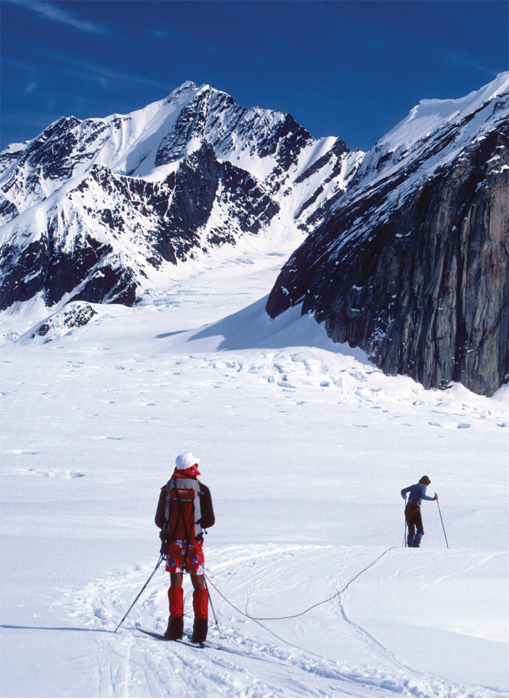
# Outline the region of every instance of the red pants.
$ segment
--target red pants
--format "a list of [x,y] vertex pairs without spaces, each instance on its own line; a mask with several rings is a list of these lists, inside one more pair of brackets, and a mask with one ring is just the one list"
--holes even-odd
[[413,537],[417,529],[418,533],[424,534],[421,512],[420,507],[409,503],[405,509],[405,515],[407,522],[408,526],[408,530],[409,536]]
[[[170,614],[170,618],[178,617],[182,618],[184,615],[184,610],[183,589],[179,586],[171,586],[168,591]],[[208,600],[209,602],[208,590],[206,589],[195,590],[193,594],[193,605],[194,615],[196,619],[208,619]]]

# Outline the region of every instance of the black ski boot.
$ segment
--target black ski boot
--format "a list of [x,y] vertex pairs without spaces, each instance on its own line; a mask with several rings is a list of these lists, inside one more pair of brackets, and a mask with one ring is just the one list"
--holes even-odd
[[164,635],[165,638],[171,640],[177,640],[182,639],[183,635],[183,628],[184,624],[183,621],[183,617],[174,617],[169,619],[168,626],[166,631]]
[[206,640],[208,629],[208,620],[203,618],[197,618],[194,622],[192,640],[190,640],[194,643],[201,644]]

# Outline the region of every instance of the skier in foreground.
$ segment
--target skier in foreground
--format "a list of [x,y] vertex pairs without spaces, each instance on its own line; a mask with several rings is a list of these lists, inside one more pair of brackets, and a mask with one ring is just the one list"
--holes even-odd
[[426,495],[426,488],[431,482],[428,476],[423,476],[418,483],[401,490],[401,497],[406,500],[406,494],[409,493],[409,499],[405,509],[405,516],[408,527],[407,543],[408,547],[420,547],[421,540],[424,533],[420,506],[422,499],[431,501],[438,500],[438,496],[436,492],[433,498]]
[[197,479],[199,475],[198,466],[199,460],[190,453],[182,453],[176,459],[175,471],[166,485],[162,487],[155,517],[156,524],[161,530],[160,536],[162,541],[161,553],[166,559],[166,569],[170,574],[171,585],[168,591],[170,615],[165,637],[174,640],[181,639],[183,635],[184,602],[182,585],[184,572],[190,573],[194,590],[193,597],[194,621],[192,641],[196,643],[204,643],[208,629],[208,604],[209,598],[204,576],[203,530],[213,525],[215,521],[210,490]]

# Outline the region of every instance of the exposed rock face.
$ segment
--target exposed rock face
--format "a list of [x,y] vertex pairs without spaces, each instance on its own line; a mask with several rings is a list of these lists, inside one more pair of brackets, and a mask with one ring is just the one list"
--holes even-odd
[[61,311],[54,314],[25,335],[31,338],[44,337],[44,342],[48,342],[65,334],[69,333],[72,329],[79,328],[89,323],[92,318],[97,315],[97,311],[89,304],[84,302],[74,302],[66,305]]
[[[306,240],[285,265],[268,300],[267,311],[273,318],[290,306],[303,301],[303,313],[314,313],[333,340],[361,347],[386,374],[407,374],[428,387],[443,387],[457,380],[476,393],[491,395],[509,378],[509,164],[508,74],[490,91],[455,107],[454,118],[447,114],[433,133],[419,136],[410,152],[398,145],[398,130],[366,157],[350,193],[345,195],[333,217]],[[439,110],[441,103],[426,103],[426,111]],[[399,129],[408,135],[408,122]]]
[[[183,160],[175,173],[171,173],[163,182],[152,183],[141,179],[115,175],[108,167],[95,165],[77,187],[67,192],[65,206],[57,206],[49,210],[46,232],[25,248],[7,246],[2,250],[4,274],[1,283],[3,309],[13,297],[23,302],[44,289],[47,306],[52,306],[67,294],[96,303],[113,301],[130,305],[135,302],[137,283],[135,270],[144,275],[144,265],[159,269],[164,261],[174,263],[186,260],[194,248],[234,241],[232,230],[220,225],[212,227],[204,241],[201,232],[210,217],[215,202],[236,202],[230,208],[241,214],[246,232],[256,233],[278,213],[280,207],[268,194],[265,188],[246,172],[228,163],[218,164],[211,146],[205,142],[200,149]],[[130,243],[142,249],[143,257],[140,261],[129,260],[126,248]],[[100,231],[106,226],[124,246],[101,240]],[[86,232],[81,232],[76,246],[76,221],[86,222]]]
[[166,99],[128,115],[81,121],[73,117],[60,119],[29,143],[11,146],[0,154],[0,310],[41,293],[47,306],[75,299],[93,302],[133,304],[147,290],[168,282],[168,265],[176,265],[223,245],[233,245],[243,236],[293,231],[297,245],[303,234],[324,219],[327,202],[344,192],[349,178],[353,176],[363,154],[349,151],[340,139],[315,139],[288,114],[255,108],[239,107],[228,94],[187,82]]

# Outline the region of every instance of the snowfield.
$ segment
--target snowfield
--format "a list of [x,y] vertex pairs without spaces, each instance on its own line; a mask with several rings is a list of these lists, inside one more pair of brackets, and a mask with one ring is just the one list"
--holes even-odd
[[[53,319],[47,335],[30,337],[51,312],[35,303],[0,315],[2,384],[1,696],[20,697],[504,697],[509,694],[508,495],[509,396],[507,385],[490,399],[472,394],[458,384],[444,391],[427,391],[407,377],[385,377],[359,351],[330,343],[322,328],[295,308],[273,321],[264,312],[265,299],[294,244],[248,239],[233,249],[177,268],[165,294],[157,293],[135,308],[93,306],[97,313],[86,326],[69,331]],[[200,650],[142,635],[134,623],[162,632],[166,628],[168,576],[161,566],[117,634],[112,633],[156,566],[159,555],[158,531],[153,522],[159,491],[171,474],[176,454],[190,449],[201,458],[202,479],[212,491],[217,523],[206,536],[206,562],[217,626],[211,612],[209,640],[221,648]],[[448,548],[436,502],[423,502],[425,534],[420,551],[405,549],[402,490],[425,474],[432,479],[427,494],[438,492]],[[191,585],[186,576],[186,629],[192,626]]]

